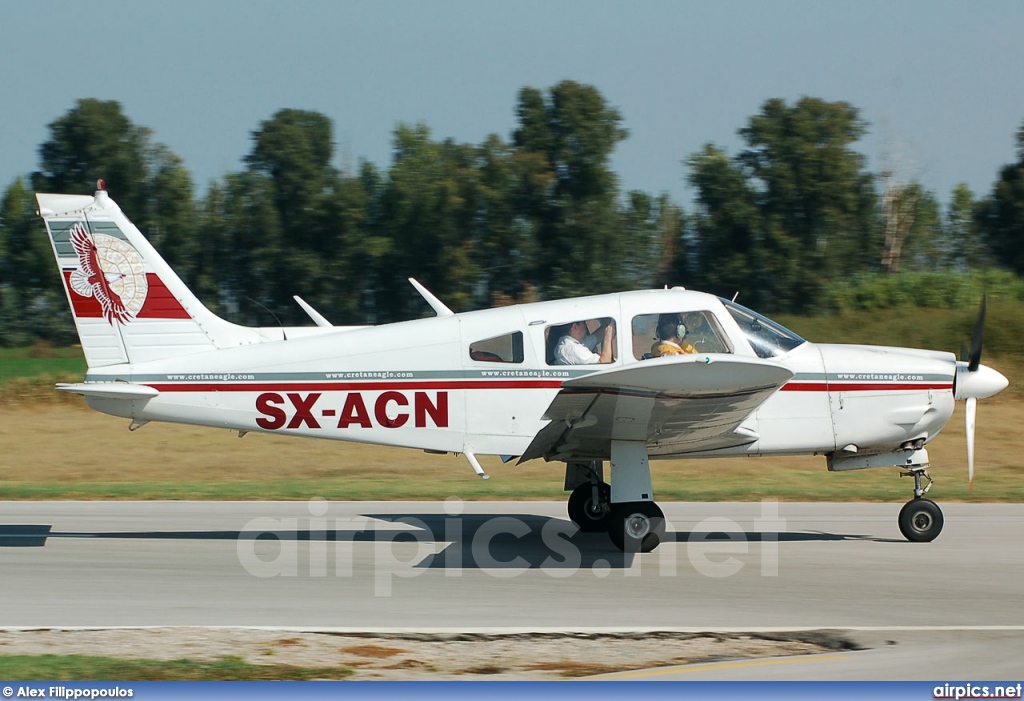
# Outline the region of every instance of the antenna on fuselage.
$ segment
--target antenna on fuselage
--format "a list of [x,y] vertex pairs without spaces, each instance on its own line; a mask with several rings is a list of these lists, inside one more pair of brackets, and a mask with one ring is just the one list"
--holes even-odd
[[262,308],[270,314],[280,326],[282,330],[282,340],[287,340],[285,328],[276,314],[267,307],[253,298],[247,296],[244,298],[256,304]]
[[735,303],[739,293],[738,289],[734,294],[731,300],[731,302]]
[[334,327],[331,323],[311,306],[300,297],[294,294],[293,298],[314,322],[318,327]]
[[449,308],[421,284],[414,278],[409,277],[408,280],[431,307],[435,312],[438,317],[454,315],[454,312]]

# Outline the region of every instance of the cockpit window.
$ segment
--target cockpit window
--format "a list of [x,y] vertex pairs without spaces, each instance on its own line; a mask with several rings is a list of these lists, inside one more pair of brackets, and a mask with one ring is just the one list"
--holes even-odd
[[478,341],[470,344],[469,350],[470,358],[475,361],[484,362],[509,363],[522,363],[524,359],[523,342],[523,332],[517,331],[506,334]]
[[769,358],[784,354],[805,343],[805,339],[775,322],[747,308],[723,298],[721,299],[757,355],[762,358]]
[[691,353],[731,353],[730,349],[723,340],[724,336],[714,316],[710,311],[687,311],[672,313],[653,313],[634,316],[632,320],[632,348],[634,357],[639,360],[666,355],[675,355]]

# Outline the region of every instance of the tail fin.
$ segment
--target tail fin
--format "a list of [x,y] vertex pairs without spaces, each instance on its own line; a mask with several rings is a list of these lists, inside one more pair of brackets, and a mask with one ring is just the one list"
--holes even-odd
[[261,341],[258,330],[231,324],[212,313],[201,303],[100,186],[95,196],[48,194],[37,194],[40,215],[44,219],[89,368],[148,361]]

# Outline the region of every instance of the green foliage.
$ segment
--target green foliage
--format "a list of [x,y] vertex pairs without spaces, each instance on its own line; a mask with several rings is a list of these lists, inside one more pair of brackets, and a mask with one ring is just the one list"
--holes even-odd
[[763,299],[765,310],[787,309],[797,312],[811,312],[822,290],[833,280],[868,267],[872,263],[874,195],[871,175],[864,170],[865,159],[851,147],[867,131],[857,109],[844,102],[829,102],[804,96],[793,107],[778,99],[768,100],[740,133],[749,146],[735,160],[750,179],[747,186],[754,189],[757,214],[756,264],[750,266],[754,288]]
[[50,138],[40,146],[40,170],[33,174],[33,187],[38,192],[89,194],[95,191],[97,180],[104,179],[111,191],[115,193],[121,207],[130,218],[136,221],[142,220],[146,210],[148,176],[146,152],[149,146],[149,131],[132,123],[123,113],[117,101],[103,101],[91,98],[78,100],[74,108],[49,125]]
[[617,210],[617,179],[609,166],[610,156],[617,143],[628,136],[628,131],[621,127],[622,117],[594,87],[563,80],[545,95],[535,88],[521,89],[517,111],[519,125],[513,134],[520,170],[519,212],[530,228],[535,242],[536,266],[532,281],[545,295],[553,298],[611,291],[630,286],[623,263],[632,243],[622,235]]
[[328,679],[343,679],[354,674],[351,669],[339,667],[304,667],[280,664],[251,664],[238,657],[228,656],[213,660],[176,659],[172,660],[133,659],[80,655],[2,655],[0,659],[0,678],[30,681],[103,681],[116,680],[129,681],[294,681]]
[[917,271],[891,275],[879,273],[865,273],[831,284],[823,293],[821,308],[841,313],[860,310],[872,310],[911,307],[956,309],[975,308],[983,296],[1024,301],[1024,282],[1012,273],[997,268],[962,273],[937,271]]
[[23,346],[40,339],[59,345],[71,344],[76,337],[68,305],[47,237],[40,232],[41,226],[35,215],[35,200],[22,179],[18,178],[7,190],[0,205],[0,346]]
[[694,221],[697,261],[692,279],[684,277],[682,281],[686,285],[724,296],[731,296],[736,290],[743,290],[750,305],[761,306],[764,300],[759,284],[752,284],[761,254],[762,224],[759,216],[755,192],[738,165],[721,150],[708,143],[700,153],[692,155],[687,163],[690,171],[689,182],[697,191],[698,208]]
[[333,127],[327,116],[308,110],[282,109],[255,128],[244,168],[210,184],[205,197],[197,201],[190,175],[179,157],[128,118],[118,102],[84,98],[51,124],[30,189],[23,179],[14,180],[0,201],[0,346],[74,342],[76,336],[59,276],[35,209],[34,191],[92,193],[97,178],[104,178],[113,197],[207,306],[237,323],[266,326],[309,323],[291,296],[298,294],[338,325],[387,322],[430,313],[405,279],[415,276],[456,311],[517,302],[676,284],[729,296],[739,291],[746,304],[767,312],[808,314],[917,305],[949,307],[974,303],[979,294],[1019,296],[1016,279],[996,267],[1024,273],[1024,124],[1018,134],[1018,161],[1005,167],[991,194],[978,200],[963,184],[954,189],[946,208],[917,182],[900,183],[866,172],[864,157],[853,148],[869,127],[853,105],[805,96],[793,103],[770,98],[739,132],[746,146],[736,157],[711,144],[684,160],[697,209],[689,214],[663,194],[621,191],[610,158],[627,133],[621,113],[594,87],[565,79],[547,90],[524,86],[516,98],[516,126],[507,140],[493,133],[478,145],[434,138],[426,124],[396,126],[392,161],[385,170],[364,162],[352,173],[334,167]]
[[1007,165],[1003,168],[990,196],[979,204],[976,211],[976,221],[998,262],[1019,274],[1024,273],[1024,123],[1017,134],[1018,159],[1016,163]]

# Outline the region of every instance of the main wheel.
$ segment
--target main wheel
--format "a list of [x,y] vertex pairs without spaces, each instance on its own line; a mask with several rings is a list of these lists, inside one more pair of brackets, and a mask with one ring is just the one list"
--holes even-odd
[[576,487],[570,494],[567,505],[568,514],[571,521],[585,532],[600,532],[607,531],[610,526],[610,506],[611,488],[607,483],[601,482],[598,485],[600,503],[595,504],[593,500],[593,487],[591,483],[587,482]]
[[926,498],[916,497],[904,505],[900,512],[898,520],[900,531],[907,540],[914,542],[929,542],[935,539],[941,531],[944,523],[943,514],[937,504]]
[[615,546],[624,552],[638,552],[645,553],[653,551],[660,543],[666,529],[663,511],[655,502],[625,502],[613,504],[610,519],[609,536]]

